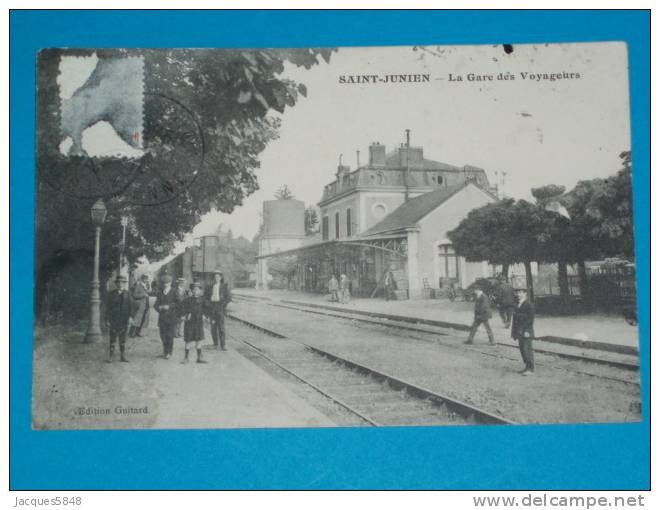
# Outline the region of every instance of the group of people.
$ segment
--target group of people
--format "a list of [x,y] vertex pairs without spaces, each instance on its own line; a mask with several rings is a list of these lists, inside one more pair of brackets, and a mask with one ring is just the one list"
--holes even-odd
[[[520,351],[524,366],[520,373],[525,376],[533,375],[535,368],[532,342],[534,337],[534,320],[535,314],[533,304],[529,301],[527,289],[523,288],[514,289],[508,283],[503,282],[497,291],[498,308],[505,327],[511,329],[511,337],[518,342]],[[487,333],[490,345],[495,345],[495,340],[489,321],[492,316],[490,300],[481,287],[476,287],[475,294],[474,318],[468,338],[464,343],[471,345],[474,341],[474,337],[479,326],[483,324]]]
[[[184,278],[178,278],[175,286],[171,276],[165,274],[161,279],[161,285],[157,292],[154,308],[158,313],[158,329],[163,348],[162,358],[170,359],[173,353],[174,339],[183,335],[185,351],[182,363],[189,363],[189,351],[194,347],[197,354],[197,363],[206,363],[202,355],[202,343],[204,339],[204,316],[209,319],[212,339],[216,349],[226,350],[225,325],[225,313],[227,304],[231,301],[231,293],[221,271],[216,271],[213,276],[213,281],[205,290],[199,281],[192,282],[186,291]],[[142,330],[148,326],[151,293],[147,275],[143,275],[129,293],[127,277],[120,275],[116,277],[116,289],[108,294],[106,309],[106,321],[109,331],[109,347],[108,362],[113,362],[115,345],[119,343],[121,362],[128,362],[125,351],[126,337],[142,337]]]
[[341,274],[338,281],[333,273],[328,283],[328,288],[330,295],[330,301],[335,302],[339,302],[345,304],[349,303],[351,299],[350,282],[345,274]]

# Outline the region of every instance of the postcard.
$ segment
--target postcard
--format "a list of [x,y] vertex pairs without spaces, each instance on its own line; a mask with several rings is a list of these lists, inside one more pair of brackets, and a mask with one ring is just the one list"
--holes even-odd
[[642,418],[632,196],[632,165],[627,48],[625,43],[251,49],[49,48],[37,56],[37,154],[32,429],[191,429],[555,424],[640,422]]

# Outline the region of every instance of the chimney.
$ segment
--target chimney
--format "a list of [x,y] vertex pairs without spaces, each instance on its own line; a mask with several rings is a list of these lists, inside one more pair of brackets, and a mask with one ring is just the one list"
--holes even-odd
[[339,159],[339,163],[337,168],[336,177],[337,187],[337,191],[340,191],[341,189],[344,177],[350,172],[350,166],[343,164],[343,154],[340,154]]
[[377,142],[373,142],[369,147],[369,165],[372,167],[384,167],[386,158],[385,153],[385,146]]
[[401,143],[401,146],[399,150],[399,162],[401,167],[406,169],[409,172],[411,168],[414,169],[418,169],[423,168],[423,151],[422,147],[413,147],[410,145],[411,141],[411,129],[405,129],[405,143]]

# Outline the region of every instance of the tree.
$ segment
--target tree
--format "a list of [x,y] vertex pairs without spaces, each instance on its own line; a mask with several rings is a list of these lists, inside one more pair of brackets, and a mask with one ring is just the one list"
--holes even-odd
[[284,184],[283,186],[278,189],[274,195],[275,198],[279,200],[287,200],[295,198],[293,194],[289,189],[287,184]]
[[[104,275],[116,265],[120,215],[130,217],[126,253],[132,262],[144,255],[151,259],[163,258],[200,219],[201,215],[214,208],[228,214],[259,186],[255,172],[259,167],[259,155],[278,134],[280,122],[271,112],[282,113],[307,92],[305,86],[281,77],[286,61],[308,69],[319,63],[318,56],[328,62],[333,49],[302,48],[289,50],[141,49],[119,50],[110,49],[80,50],[47,49],[38,55],[37,125],[37,284],[42,286],[35,294],[40,299],[57,260],[59,254],[83,249],[84,255],[91,258],[93,243],[89,209],[96,197],[81,198],[70,191],[93,190],[105,193],[108,215],[101,239],[101,270]],[[144,62],[144,126],[145,156],[139,161],[66,157],[59,153],[60,131],[59,60],[63,55],[90,56],[94,50],[100,59],[127,56],[141,56]],[[80,288],[70,293],[78,300],[90,282],[86,275],[78,275]],[[154,194],[167,199],[145,205]],[[103,189],[99,190],[98,179],[105,179]],[[197,164],[203,148],[203,166]],[[125,185],[114,187],[123,178]]]
[[459,224],[456,228],[447,233],[457,254],[464,257],[469,261],[481,261],[485,260],[494,265],[520,263],[524,264],[528,289],[533,298],[533,282],[530,263],[538,259],[540,244],[538,239],[543,223],[542,213],[537,206],[524,200],[505,199],[473,210]]
[[536,205],[542,210],[541,214],[544,218],[545,224],[541,230],[539,240],[543,247],[540,251],[541,261],[548,262],[556,262],[558,270],[557,277],[561,300],[566,306],[570,295],[568,276],[568,264],[573,259],[571,251],[570,234],[568,227],[569,219],[555,211],[565,209],[562,199],[566,186],[550,184],[542,187],[533,188],[531,192],[536,201]]
[[[616,175],[603,179],[594,179],[581,181],[570,191],[561,195],[558,199],[566,208],[570,216],[570,220],[554,215],[548,225],[544,240],[543,254],[546,260],[573,263],[577,263],[581,295],[587,297],[589,292],[586,272],[585,261],[609,257],[634,258],[633,238],[630,151],[621,152],[623,167]],[[561,281],[561,271],[559,275]]]
[[630,151],[625,151],[620,154],[623,168],[614,175],[603,180],[601,185],[596,188],[588,204],[589,213],[599,219],[598,228],[594,229],[594,234],[602,245],[603,252],[609,256],[620,256],[633,260],[634,253],[632,189],[632,176],[631,155]]
[[305,235],[311,235],[319,231],[318,224],[319,226],[319,217],[317,209],[313,206],[308,206],[305,210]]
[[[564,186],[550,185],[533,189],[532,193],[536,200],[535,205],[523,200],[515,201],[508,199],[473,210],[448,236],[458,254],[471,261],[486,260],[492,264],[524,263],[528,287],[532,290],[531,262],[557,262],[561,296],[568,297],[567,264],[577,263],[582,295],[588,296],[586,276],[585,261],[606,257],[622,256],[630,259],[634,259],[630,152],[621,152],[623,168],[610,178],[580,181],[571,191],[565,192]],[[548,207],[553,201],[565,208],[570,219],[554,212],[559,207]]]
[[272,284],[274,288],[282,287],[289,289],[292,281],[295,276],[298,266],[298,258],[294,255],[271,258],[268,263],[268,272],[273,276],[273,280]]

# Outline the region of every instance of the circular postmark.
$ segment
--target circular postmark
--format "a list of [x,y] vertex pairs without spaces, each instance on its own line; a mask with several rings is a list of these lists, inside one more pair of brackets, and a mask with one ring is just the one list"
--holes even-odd
[[145,206],[156,206],[175,200],[188,190],[194,183],[204,168],[205,148],[205,140],[202,127],[197,117],[192,110],[179,101],[163,94],[145,93],[144,116],[144,143],[145,153],[137,177],[125,191],[124,196],[130,204]]

